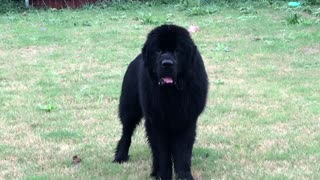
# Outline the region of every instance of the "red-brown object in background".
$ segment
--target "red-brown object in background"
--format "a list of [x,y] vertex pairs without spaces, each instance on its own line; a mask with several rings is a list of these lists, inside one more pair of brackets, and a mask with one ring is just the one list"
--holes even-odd
[[54,8],[58,9],[70,7],[68,8],[77,8],[90,3],[94,3],[98,1],[96,0],[31,0],[29,1],[30,5],[30,6],[37,7],[41,7]]

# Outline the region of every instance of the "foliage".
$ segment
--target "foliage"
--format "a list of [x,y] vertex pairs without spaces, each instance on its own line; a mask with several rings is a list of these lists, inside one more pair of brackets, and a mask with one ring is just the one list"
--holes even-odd
[[187,15],[192,16],[196,16],[209,15],[217,12],[219,10],[215,9],[203,8],[204,7],[195,6],[197,7],[192,7],[187,9],[186,12],[187,10]]
[[0,5],[0,14],[14,12],[22,12],[20,11],[24,10],[24,6],[23,1],[6,0],[1,0]]
[[138,14],[140,15],[135,18],[143,24],[152,24],[154,25],[159,24],[160,20],[155,16],[151,14],[153,13],[143,13],[143,12]]
[[286,19],[287,23],[290,24],[297,24],[301,23],[301,15],[300,15],[296,13],[292,13],[294,14],[290,14]]

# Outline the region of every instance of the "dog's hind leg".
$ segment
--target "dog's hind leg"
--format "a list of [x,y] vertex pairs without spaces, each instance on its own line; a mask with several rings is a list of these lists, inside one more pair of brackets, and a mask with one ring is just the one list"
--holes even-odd
[[120,108],[120,117],[122,124],[122,135],[120,140],[119,141],[116,149],[114,162],[122,163],[127,161],[129,157],[128,154],[129,149],[131,142],[131,138],[137,125],[138,125],[141,120],[142,116],[142,113],[140,109],[136,107],[131,107],[131,109],[126,109],[126,112],[121,112],[121,106]]
[[138,125],[141,120],[142,116],[142,111],[139,102],[138,96],[137,81],[132,74],[135,72],[132,72],[133,68],[129,68],[125,76],[122,88],[119,107],[119,117],[121,121],[122,125],[122,134],[121,138],[118,143],[115,154],[114,162],[122,163],[127,161],[129,157],[128,153],[131,142],[131,138],[137,125]]
[[137,121],[130,120],[132,121],[129,123],[123,124],[122,133],[121,139],[119,141],[116,149],[114,161],[120,163],[125,162],[128,160],[129,156],[128,157],[129,148],[131,144],[131,138],[135,129],[136,125],[139,123],[138,119],[134,119]]

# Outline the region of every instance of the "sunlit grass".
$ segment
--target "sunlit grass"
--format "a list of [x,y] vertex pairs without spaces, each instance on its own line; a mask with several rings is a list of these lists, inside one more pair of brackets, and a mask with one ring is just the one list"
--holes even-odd
[[[145,138],[143,126],[139,127],[133,139],[129,162],[121,165],[111,163],[116,143],[120,136],[121,129],[117,114],[118,101],[122,78],[128,64],[140,51],[148,32],[158,24],[170,22],[186,27],[190,25],[199,25],[200,31],[192,35],[204,59],[210,80],[210,89],[206,111],[199,118],[197,137],[193,155],[193,175],[199,179],[318,179],[320,175],[320,77],[320,30],[318,17],[301,12],[301,23],[293,25],[287,23],[286,18],[292,13],[282,6],[264,6],[260,8],[246,4],[233,7],[209,5],[194,10],[186,9],[173,5],[140,5],[116,6],[101,8],[86,8],[78,10],[31,10],[24,13],[9,13],[0,15],[0,178],[11,179],[17,178],[28,179],[67,179],[71,178],[90,179],[149,179],[151,160],[150,151]],[[74,165],[71,158],[76,154],[82,159],[81,163]]]

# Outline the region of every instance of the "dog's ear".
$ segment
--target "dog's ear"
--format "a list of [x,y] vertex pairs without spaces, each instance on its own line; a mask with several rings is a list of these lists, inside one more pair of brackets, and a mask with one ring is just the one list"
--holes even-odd
[[197,46],[196,45],[192,45],[193,47],[191,49],[191,62],[193,65],[195,61],[197,57],[196,58],[198,51]]
[[190,53],[189,58],[190,56],[189,65],[190,67],[191,65],[190,69],[194,69],[192,67],[194,66],[198,58],[199,54],[196,44],[195,46],[193,43],[189,51]]
[[192,45],[191,49],[189,51],[190,55],[189,53],[189,63],[188,63],[186,68],[188,73],[188,75],[193,76],[195,69],[196,68],[193,68],[198,66],[197,64],[199,63],[199,59],[202,59],[200,54],[198,50],[196,45]]
[[152,67],[153,65],[152,52],[153,44],[150,42],[152,42],[149,37],[148,39],[145,43],[142,49],[142,51],[143,63],[146,68],[154,68]]
[[147,44],[146,42],[142,49],[142,53],[143,61],[144,65],[147,66],[149,57],[148,48]]
[[153,46],[153,42],[157,41],[156,38],[156,34],[154,31],[154,30],[149,33],[142,49],[142,55],[145,68],[146,67],[151,67],[152,65],[152,61],[150,56],[151,56],[150,52],[151,52]]

